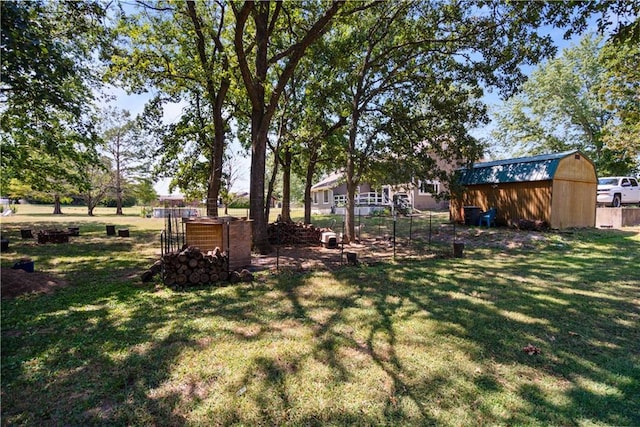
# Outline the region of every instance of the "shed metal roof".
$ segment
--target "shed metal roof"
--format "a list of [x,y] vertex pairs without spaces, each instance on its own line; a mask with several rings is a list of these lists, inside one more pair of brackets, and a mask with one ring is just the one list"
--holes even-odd
[[462,169],[461,172],[460,182],[464,185],[490,184],[552,180],[556,172],[560,160],[568,156],[579,152],[577,149],[572,151],[534,156],[479,163],[475,163],[472,168]]

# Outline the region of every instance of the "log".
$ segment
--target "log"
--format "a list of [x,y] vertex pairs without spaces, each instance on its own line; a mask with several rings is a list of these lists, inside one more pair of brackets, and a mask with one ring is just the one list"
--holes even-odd
[[252,282],[254,278],[253,277],[252,273],[245,269],[243,269],[240,273],[241,280],[244,282]]
[[229,277],[228,279],[230,283],[234,284],[239,282],[242,280],[239,273],[237,271],[233,271],[229,273]]
[[200,275],[196,272],[192,272],[188,277],[188,281],[193,284],[198,284],[200,281]]

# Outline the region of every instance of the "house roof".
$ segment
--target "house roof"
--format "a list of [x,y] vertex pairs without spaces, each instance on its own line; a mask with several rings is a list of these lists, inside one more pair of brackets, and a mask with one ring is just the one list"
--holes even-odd
[[552,180],[556,172],[560,160],[568,156],[580,152],[577,150],[574,150],[565,152],[502,160],[480,163],[475,163],[472,168],[461,169],[461,173],[460,182],[464,185],[488,184],[521,182],[540,181]]
[[331,189],[337,186],[337,185],[344,177],[344,172],[340,171],[338,172],[334,172],[311,187],[311,190],[316,190]]

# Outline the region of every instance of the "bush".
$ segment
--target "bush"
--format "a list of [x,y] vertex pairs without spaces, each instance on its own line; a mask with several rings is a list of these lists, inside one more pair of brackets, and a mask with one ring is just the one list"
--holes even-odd
[[145,218],[146,217],[151,217],[153,213],[153,209],[154,208],[150,207],[143,206],[141,209],[141,217]]
[[229,205],[229,208],[246,209],[250,209],[250,203],[249,199],[243,198],[244,199],[239,199],[235,201]]
[[[135,196],[131,195],[127,196],[123,196],[122,202],[122,206],[125,207],[130,207],[135,206],[136,202],[137,201]],[[102,205],[106,207],[117,207],[117,202],[115,198],[108,198],[108,199],[103,200]]]

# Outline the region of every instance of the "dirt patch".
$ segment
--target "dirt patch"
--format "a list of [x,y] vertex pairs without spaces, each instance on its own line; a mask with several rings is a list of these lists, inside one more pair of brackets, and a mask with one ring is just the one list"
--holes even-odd
[[2,299],[10,299],[25,294],[34,293],[43,294],[41,293],[49,294],[53,292],[58,288],[66,286],[67,282],[61,279],[42,272],[27,272],[21,269],[1,268],[1,295]]
[[[348,264],[346,252],[355,253],[359,263],[370,264],[393,261],[394,256],[398,259],[416,259],[452,257],[453,229],[449,224],[434,228],[431,234],[415,232],[411,242],[405,236],[396,240],[395,251],[391,236],[385,235],[381,236],[365,235],[359,243],[346,244],[335,249],[330,249],[317,245],[288,245],[274,246],[274,251],[267,255],[253,255],[251,268],[255,270],[276,269],[298,270],[335,269]],[[460,227],[456,229],[456,241],[464,243],[467,250],[478,248],[488,248],[504,250],[522,249],[531,250],[548,241],[552,233],[536,232],[502,228]]]
[[416,253],[414,249],[403,242],[396,242],[395,252],[392,242],[386,239],[363,239],[361,242],[341,245],[334,249],[330,249],[317,245],[290,245],[274,246],[274,251],[266,255],[253,255],[251,263],[252,270],[279,269],[307,270],[326,269],[333,270],[349,264],[347,253],[354,254],[358,263],[369,264],[392,261],[394,257],[394,251],[396,257],[435,257],[436,253]]

